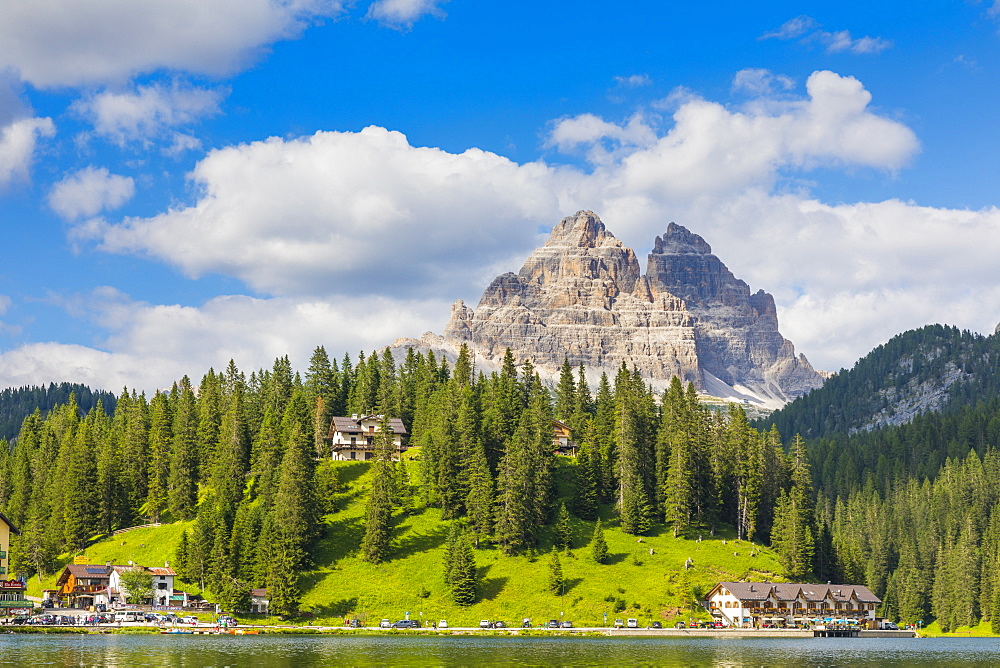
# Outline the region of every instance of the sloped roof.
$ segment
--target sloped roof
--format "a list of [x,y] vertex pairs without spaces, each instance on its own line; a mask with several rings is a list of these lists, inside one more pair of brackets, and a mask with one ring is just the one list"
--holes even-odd
[[0,521],[2,521],[8,525],[10,532],[16,535],[20,536],[21,534],[20,530],[4,515],[0,512]]
[[86,564],[67,564],[56,582],[60,586],[66,582],[71,574],[77,578],[100,579],[106,579],[110,577],[110,567],[104,565]]
[[840,602],[846,602],[855,599],[860,602],[869,603],[881,603],[881,599],[876,596],[866,587],[862,585],[797,583],[761,583],[739,582],[722,582],[716,587],[724,587],[740,600],[766,600],[772,593],[777,600],[788,601],[795,600],[800,593],[806,601],[822,601],[828,598]]
[[[359,416],[357,418],[346,416],[333,416],[330,431],[331,436],[334,432],[346,433],[367,433],[361,423],[367,420],[374,420],[381,423],[383,416],[375,415]],[[408,433],[401,419],[397,418],[388,418],[388,425],[391,433],[404,435]]]

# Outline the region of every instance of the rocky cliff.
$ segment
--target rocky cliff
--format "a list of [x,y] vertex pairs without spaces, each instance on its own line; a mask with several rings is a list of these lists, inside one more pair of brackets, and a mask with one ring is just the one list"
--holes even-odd
[[457,301],[443,337],[427,334],[421,341],[399,340],[393,346],[400,350],[413,346],[451,352],[466,342],[486,369],[497,364],[509,346],[517,359],[530,359],[542,373],[555,374],[565,357],[575,366],[583,363],[594,379],[604,370],[612,376],[623,361],[660,387],[675,375],[706,393],[775,407],[823,383],[823,379],[779,332],[773,297],[761,291],[751,294],[748,284],[734,277],[702,238],[673,223],[656,240],[643,276],[635,253],[612,235],[593,212],[581,211],[556,225],[548,241],[530,255],[518,273],[498,275],[486,289],[475,311]]

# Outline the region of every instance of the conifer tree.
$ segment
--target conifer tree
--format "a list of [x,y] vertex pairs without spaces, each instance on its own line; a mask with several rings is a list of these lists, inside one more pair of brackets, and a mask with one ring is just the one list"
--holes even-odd
[[564,590],[565,580],[557,550],[553,550],[550,557],[548,579],[548,588],[550,592],[556,595],[562,595]]
[[396,486],[394,478],[395,469],[393,462],[394,445],[387,421],[384,419],[376,438],[376,449],[373,463],[372,484],[366,511],[365,533],[361,545],[362,558],[371,563],[380,563],[387,560],[392,531],[392,518],[393,496]]
[[570,515],[567,509],[565,502],[560,504],[556,526],[555,539],[555,546],[562,550],[567,551],[572,548],[572,527]]
[[272,552],[271,566],[268,579],[269,611],[276,613],[281,616],[289,616],[297,614],[301,597],[301,591],[298,585],[298,573],[295,567],[296,555],[291,547],[287,545],[278,544],[273,547]]
[[577,401],[577,392],[572,368],[567,358],[564,357],[564,361],[560,369],[560,374],[558,383],[555,392],[556,396],[556,400],[554,408],[554,415],[557,419],[566,423],[570,423],[576,411]]
[[587,437],[580,446],[577,457],[576,467],[576,487],[574,501],[575,514],[583,520],[593,520],[597,518],[598,506],[598,493],[600,476],[599,463],[594,448]]
[[453,600],[460,605],[468,605],[476,601],[478,580],[474,554],[465,533],[460,524],[452,523],[446,545],[445,564],[445,584],[449,589]]
[[791,455],[792,484],[787,494],[783,489],[779,496],[772,533],[772,545],[776,550],[788,576],[794,580],[805,578],[812,570],[812,562],[815,546],[813,493],[805,447],[801,437],[797,435],[793,443]]
[[172,437],[168,398],[166,394],[157,391],[150,405],[150,423],[148,465],[148,477],[147,495],[143,511],[148,513],[153,522],[159,522],[161,513],[167,506],[169,463]]
[[604,531],[600,518],[596,523],[591,545],[591,552],[593,560],[599,564],[603,564],[607,563],[609,556],[608,547],[605,538]]
[[464,534],[459,540],[454,569],[454,576],[451,591],[453,601],[459,605],[466,606],[476,602],[478,594],[478,576],[473,549]]
[[495,497],[493,479],[486,457],[485,446],[479,441],[473,448],[469,465],[469,491],[465,503],[467,510],[467,520],[477,543],[482,539],[486,539],[493,532],[494,518],[494,503]]
[[197,497],[197,425],[196,400],[188,377],[184,376],[173,395],[172,400],[174,404],[171,449],[169,459],[167,506],[172,517],[179,519],[188,519],[193,516]]

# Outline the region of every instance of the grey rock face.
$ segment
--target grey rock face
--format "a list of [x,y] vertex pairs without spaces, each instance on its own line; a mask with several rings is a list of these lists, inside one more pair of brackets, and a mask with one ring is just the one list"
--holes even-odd
[[518,272],[499,275],[486,289],[475,311],[460,301],[454,305],[442,342],[452,349],[466,342],[481,360],[498,364],[508,346],[519,360],[530,359],[541,372],[555,373],[566,357],[574,366],[582,362],[592,373],[615,372],[623,361],[659,386],[675,375],[707,392],[717,394],[721,383],[745,393],[778,405],[822,384],[824,378],[779,334],[774,298],[762,291],[752,294],[747,284],[733,276],[701,237],[672,222],[649,254],[646,274],[642,275],[635,253],[612,235],[593,212],[581,211],[560,221],[543,247],[535,249]]

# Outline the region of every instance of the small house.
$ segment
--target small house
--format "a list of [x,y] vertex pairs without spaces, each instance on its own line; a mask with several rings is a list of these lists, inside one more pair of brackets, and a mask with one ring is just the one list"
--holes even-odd
[[383,424],[386,424],[391,435],[394,452],[394,459],[398,460],[405,448],[402,438],[408,434],[402,420],[395,418],[386,419],[384,415],[363,415],[355,414],[348,417],[333,417],[327,439],[331,449],[333,459],[343,461],[368,461],[374,458],[377,445],[377,438],[382,432]]

